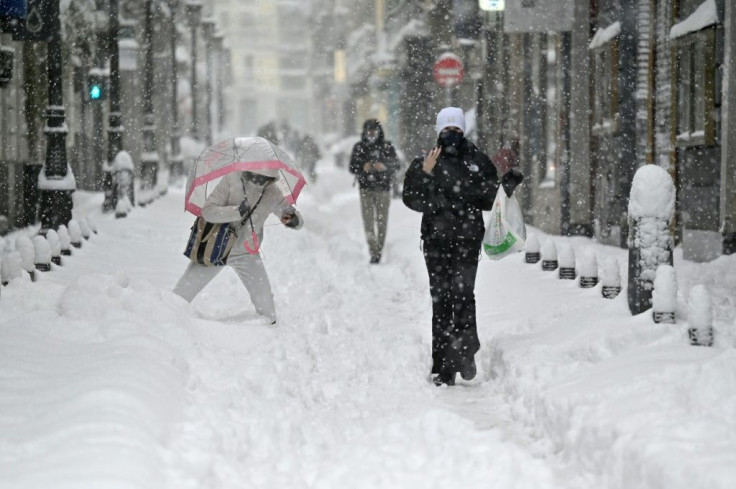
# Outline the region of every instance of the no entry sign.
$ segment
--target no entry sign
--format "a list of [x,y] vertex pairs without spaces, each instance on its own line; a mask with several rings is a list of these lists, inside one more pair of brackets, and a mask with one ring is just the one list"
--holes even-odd
[[443,87],[451,87],[459,84],[462,80],[464,76],[464,69],[461,61],[454,53],[443,53],[436,61],[434,65],[433,72],[434,78],[439,85]]

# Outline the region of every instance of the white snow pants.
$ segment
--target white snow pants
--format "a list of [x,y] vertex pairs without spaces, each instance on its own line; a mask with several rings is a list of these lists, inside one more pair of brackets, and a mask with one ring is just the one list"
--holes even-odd
[[[276,320],[274,300],[269,279],[259,254],[232,254],[228,259],[227,266],[232,267],[247,290],[254,305],[257,313],[274,321]],[[200,265],[190,262],[184,273],[175,286],[174,292],[189,302],[225,267],[210,267]]]

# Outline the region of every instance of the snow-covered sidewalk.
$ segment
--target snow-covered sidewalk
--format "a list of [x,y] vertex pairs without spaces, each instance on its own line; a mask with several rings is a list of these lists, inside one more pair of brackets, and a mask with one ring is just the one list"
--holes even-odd
[[[480,263],[477,293],[482,347],[478,379],[452,388],[437,388],[428,382],[431,306],[418,235],[420,216],[393,200],[385,264],[369,266],[356,193],[345,170],[327,169],[299,200],[306,227],[297,233],[278,225],[267,227],[263,253],[275,292],[279,323],[276,328],[259,325],[236,275],[226,269],[191,305],[169,292],[187,263],[181,253],[193,219],[182,211],[183,192],[176,190],[124,220],[101,218],[98,233],[59,268],[41,275],[39,282],[15,281],[0,295],[0,487],[6,488],[429,488],[480,487],[515,488],[729,488],[736,484],[736,358],[733,333],[736,261],[729,257],[710,265],[677,264],[683,297],[694,283],[708,283],[715,296],[718,340],[713,349],[688,347],[685,324],[655,326],[649,317],[629,317],[624,295],[610,302],[600,298],[600,286],[586,291],[522,261],[522,255]],[[623,250],[598,246],[586,239],[571,239],[576,246],[594,246],[599,255],[625,256]],[[79,207],[98,208],[94,196]]]

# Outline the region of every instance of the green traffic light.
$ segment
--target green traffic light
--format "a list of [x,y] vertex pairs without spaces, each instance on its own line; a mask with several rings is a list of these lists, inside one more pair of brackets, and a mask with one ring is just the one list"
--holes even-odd
[[94,85],[90,87],[90,99],[93,100],[98,100],[100,99],[102,95],[102,91],[100,86],[98,85]]

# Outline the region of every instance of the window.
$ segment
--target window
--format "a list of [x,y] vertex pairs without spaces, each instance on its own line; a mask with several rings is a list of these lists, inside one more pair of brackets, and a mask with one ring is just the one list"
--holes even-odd
[[593,122],[592,133],[597,136],[616,132],[618,124],[618,40],[614,39],[592,50],[593,89]]
[[714,145],[716,141],[715,114],[715,80],[717,68],[715,62],[715,41],[716,27],[709,27],[700,31],[677,38],[673,48],[673,65],[675,74],[673,92],[676,99],[674,106],[676,110],[676,144],[681,147],[705,145]]

